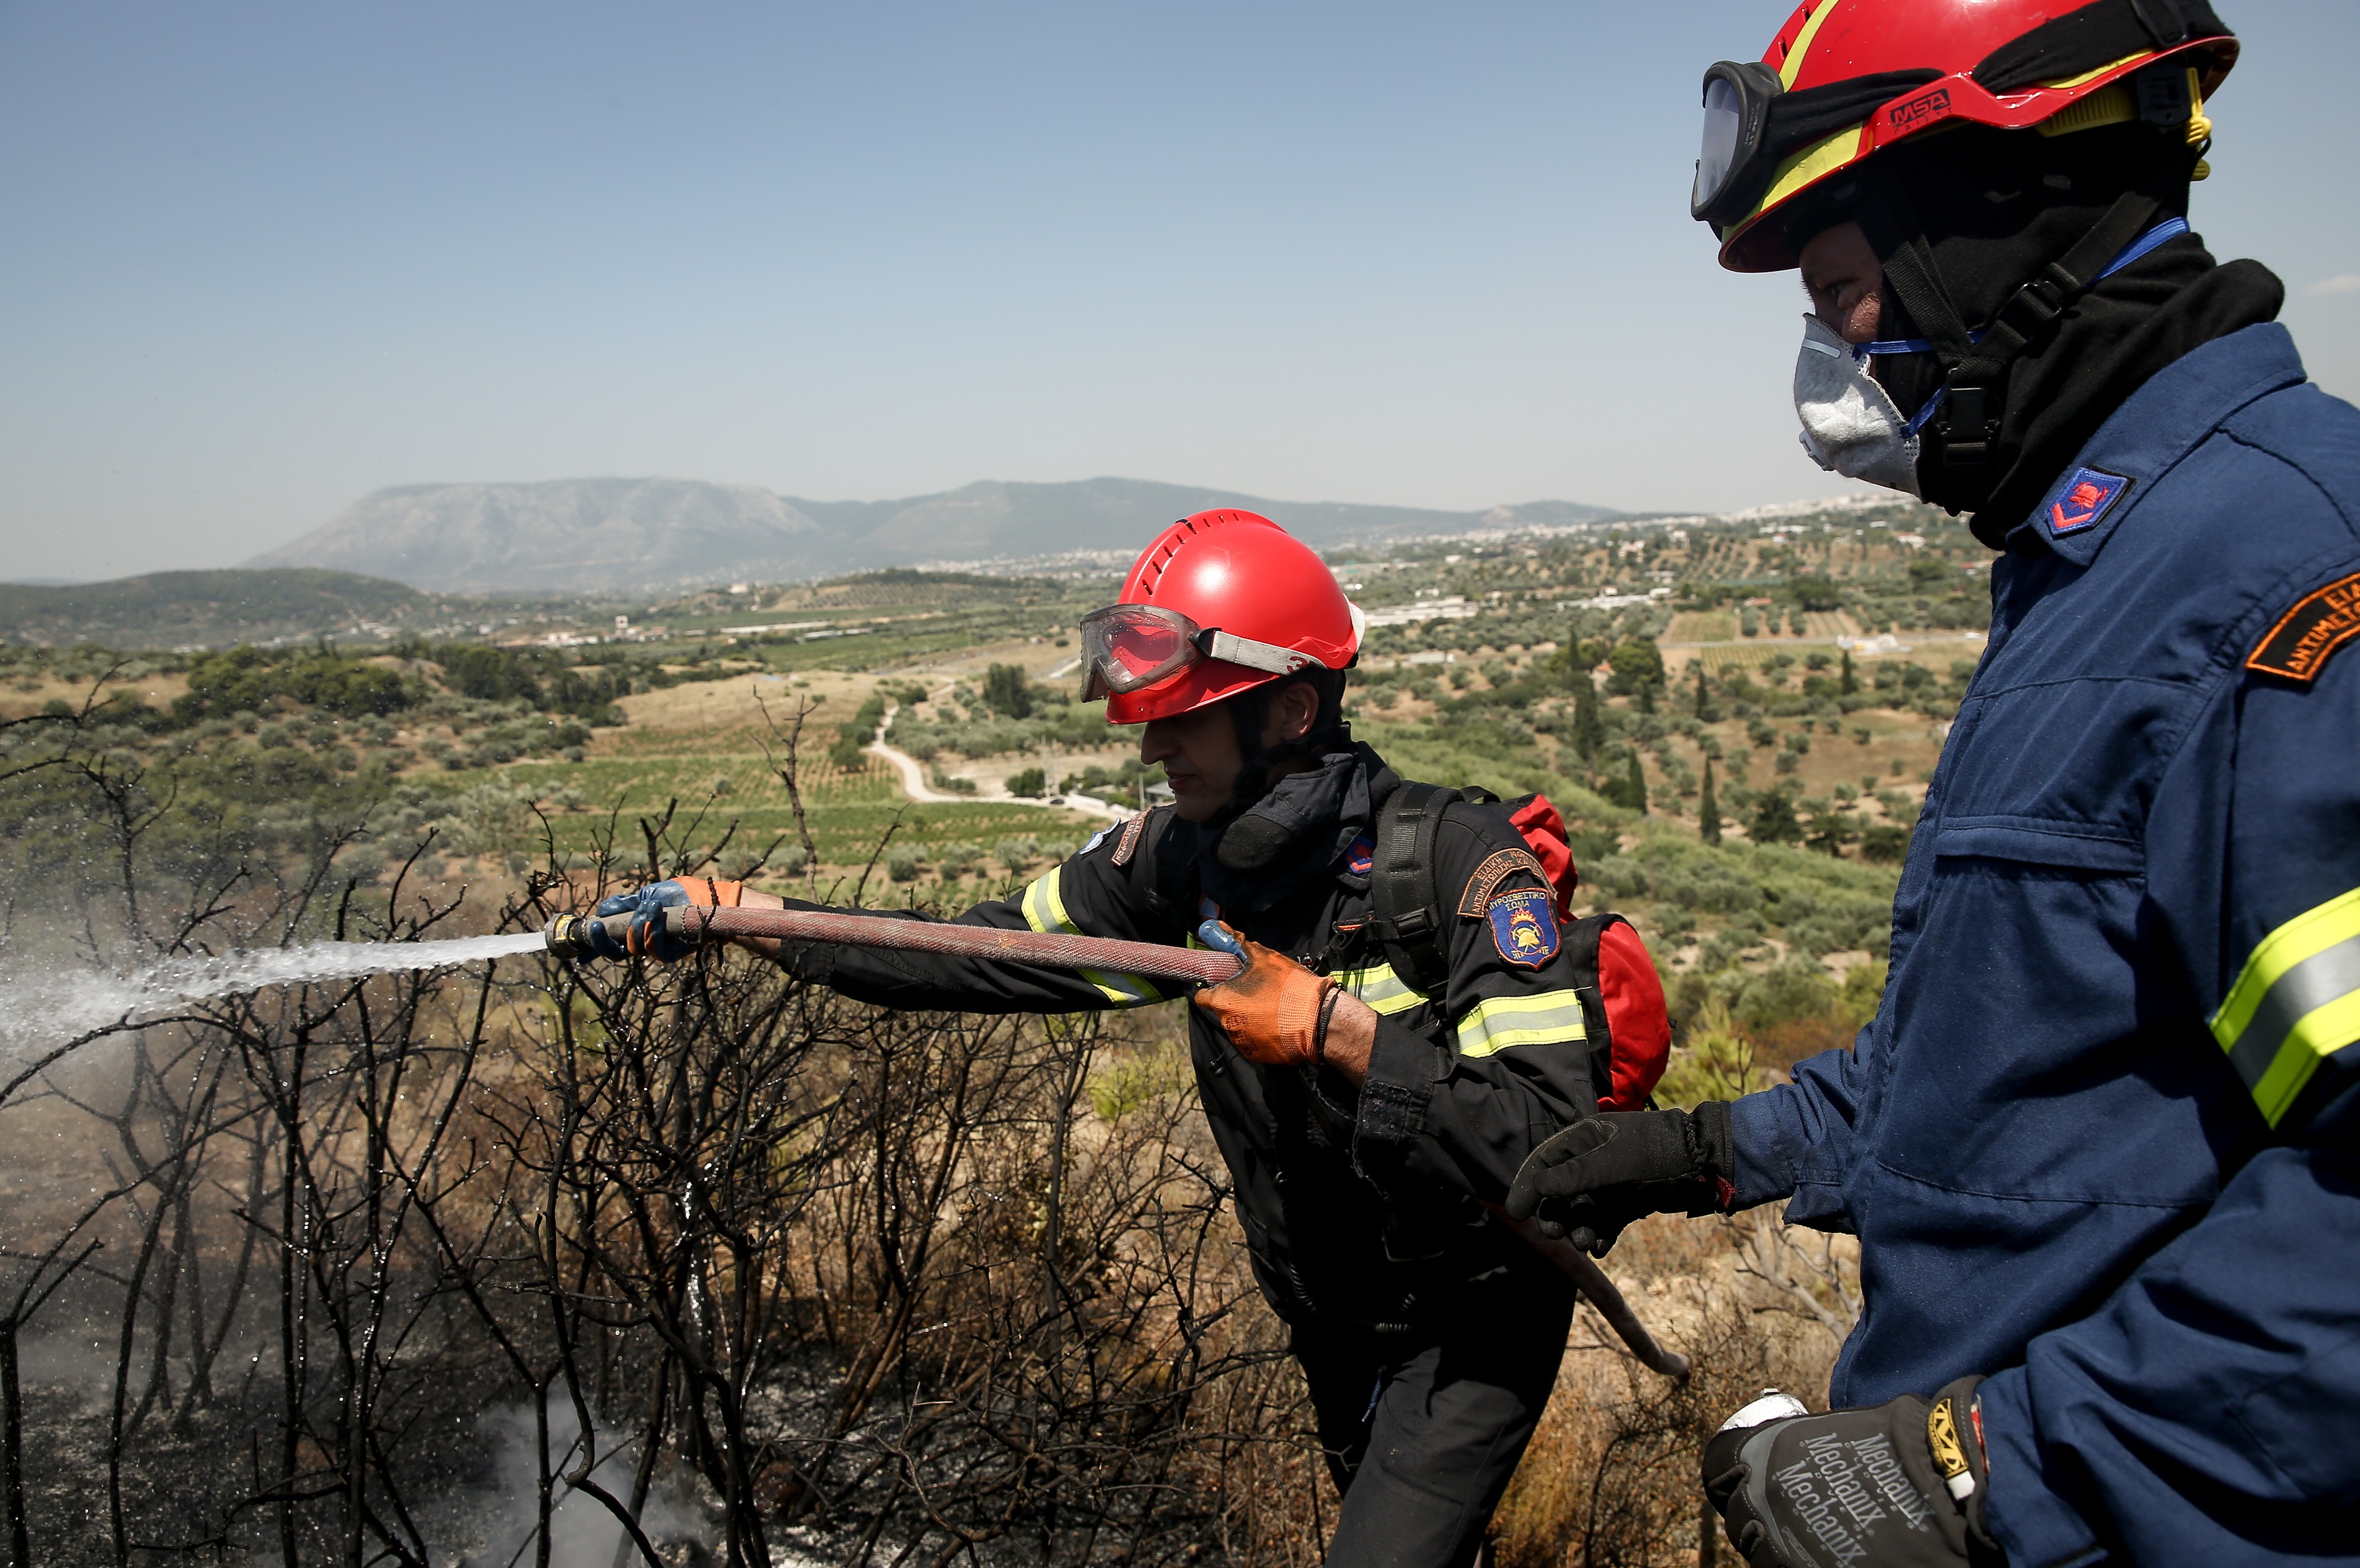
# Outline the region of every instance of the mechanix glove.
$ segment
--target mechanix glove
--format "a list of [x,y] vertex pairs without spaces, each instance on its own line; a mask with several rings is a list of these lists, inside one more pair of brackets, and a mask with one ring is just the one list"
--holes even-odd
[[619,942],[594,921],[585,923],[580,936],[593,955],[600,957],[646,956],[670,964],[695,950],[696,941],[669,932],[663,919],[666,909],[683,906],[734,907],[741,902],[743,887],[741,882],[694,877],[662,881],[604,898],[594,911],[600,918],[627,913],[633,916],[625,939]]
[[1705,1102],[1692,1113],[1675,1110],[1598,1113],[1557,1134],[1532,1150],[1513,1180],[1503,1206],[1513,1220],[1532,1219],[1542,1231],[1602,1258],[1628,1223],[1656,1212],[1698,1214],[1728,1212],[1732,1197],[1733,1151],[1727,1102]]
[[2005,1556],[1984,1527],[1983,1513],[1987,1472],[1974,1389],[1982,1379],[1969,1376],[1944,1388],[1932,1400],[1912,1394],[1878,1407],[1811,1414],[1788,1395],[1771,1393],[1739,1410],[1706,1445],[1701,1462],[1707,1496],[1725,1519],[1731,1540],[1755,1568],[2005,1568]]
[[1219,922],[1207,920],[1199,927],[1198,939],[1207,946],[1229,952],[1246,960],[1246,968],[1231,979],[1198,991],[1192,1000],[1213,1016],[1242,1056],[1259,1064],[1311,1067],[1321,1063],[1328,1022],[1340,992],[1333,979],[1315,975],[1284,954],[1244,938]]

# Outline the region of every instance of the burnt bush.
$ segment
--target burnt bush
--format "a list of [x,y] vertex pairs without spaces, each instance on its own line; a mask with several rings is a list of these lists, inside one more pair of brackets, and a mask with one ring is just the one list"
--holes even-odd
[[648,876],[757,868],[684,844],[667,820],[616,824],[587,872],[534,874],[487,904],[383,864],[364,806],[257,833],[75,744],[70,719],[54,745],[16,746],[0,788],[44,824],[43,842],[8,841],[13,867],[99,866],[58,909],[60,883],[0,908],[24,1018],[60,985],[99,996],[7,1036],[0,1131],[19,1149],[0,1284],[0,1477],[15,1563],[130,1563],[158,1553],[285,1563],[768,1561],[781,1544],[850,1563],[1017,1555],[1045,1562],[1317,1559],[1323,1506],[1299,1384],[1244,1263],[1219,1163],[1162,1021],[917,1015],[847,1004],[744,953],[711,952],[682,965],[567,968],[535,955],[148,1006],[112,977],[215,952],[521,931]]

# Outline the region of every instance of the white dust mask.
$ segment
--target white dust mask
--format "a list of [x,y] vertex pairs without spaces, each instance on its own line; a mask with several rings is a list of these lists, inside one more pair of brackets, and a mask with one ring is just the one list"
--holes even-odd
[[1802,428],[1799,440],[1809,455],[1823,469],[1915,495],[1919,493],[1917,467],[1921,444],[1915,423],[1906,419],[1869,371],[1867,359],[1814,315],[1804,316],[1806,329],[1794,378],[1794,398]]

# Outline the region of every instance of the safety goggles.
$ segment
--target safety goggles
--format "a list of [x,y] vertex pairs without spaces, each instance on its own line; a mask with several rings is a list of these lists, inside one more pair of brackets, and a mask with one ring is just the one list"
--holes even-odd
[[[1746,218],[1768,190],[1781,161],[1836,133],[1867,123],[1876,147],[1919,129],[1921,120],[1910,113],[1911,105],[1939,98],[1943,105],[1964,110],[1967,94],[1993,102],[1970,82],[1926,69],[1879,72],[1801,90],[1787,90],[1777,71],[1759,62],[1721,61],[1707,70],[1702,87],[1703,126],[1691,197],[1691,216],[1724,229]],[[1898,96],[1912,94],[1940,79],[1945,88],[1879,114]]]
[[1702,85],[1703,132],[1691,197],[1691,214],[1698,220],[1724,225],[1743,216],[1754,191],[1765,183],[1771,158],[1765,143],[1772,104],[1786,91],[1777,72],[1757,62],[1721,61],[1709,68]]
[[1087,614],[1080,622],[1085,669],[1082,701],[1092,701],[1116,693],[1129,693],[1162,681],[1202,659],[1216,659],[1276,674],[1290,674],[1308,667],[1324,668],[1320,660],[1305,652],[1234,636],[1218,628],[1200,629],[1188,616],[1173,610],[1150,605],[1117,604]]

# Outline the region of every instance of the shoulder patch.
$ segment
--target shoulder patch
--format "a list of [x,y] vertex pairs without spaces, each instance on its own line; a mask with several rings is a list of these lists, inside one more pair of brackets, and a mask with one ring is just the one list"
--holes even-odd
[[2048,510],[2048,527],[2053,536],[2060,536],[2092,527],[2107,513],[2132,484],[2130,478],[2087,466],[2077,470]]
[[1116,847],[1110,858],[1115,866],[1126,866],[1134,856],[1147,819],[1147,813],[1142,812],[1131,818],[1122,824]]
[[1528,871],[1546,885],[1550,879],[1539,860],[1527,848],[1516,847],[1499,850],[1485,858],[1470,878],[1462,893],[1458,911],[1462,918],[1476,919],[1485,909],[1506,878],[1519,870]]
[[1520,967],[1538,969],[1556,957],[1561,946],[1561,936],[1555,916],[1550,891],[1540,888],[1524,888],[1509,891],[1490,901],[1485,911],[1496,947],[1505,962]]
[[1374,846],[1372,838],[1367,832],[1357,836],[1349,848],[1345,867],[1348,874],[1357,877],[1367,877],[1372,874]]
[[2330,658],[2344,644],[2360,634],[2360,572],[2322,587],[2300,600],[2267,633],[2245,662],[2246,669],[2306,683],[2314,681]]

